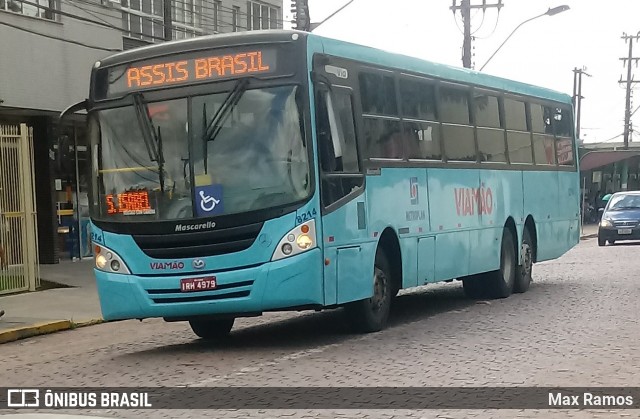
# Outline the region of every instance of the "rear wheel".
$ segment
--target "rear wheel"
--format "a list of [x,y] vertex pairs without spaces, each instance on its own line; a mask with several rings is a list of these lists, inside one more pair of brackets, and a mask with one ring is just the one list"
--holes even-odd
[[510,230],[505,228],[503,232],[501,248],[500,269],[496,271],[488,273],[486,282],[489,295],[493,298],[506,298],[513,293],[517,268],[517,260],[513,236]]
[[234,324],[235,318],[218,318],[220,319],[193,320],[189,321],[192,331],[199,337],[203,339],[210,340],[227,338]]
[[527,291],[532,280],[533,256],[533,241],[529,232],[528,228],[524,228],[523,237],[521,248],[521,258],[519,266],[518,265],[514,286],[514,291],[517,293],[522,293]]
[[358,301],[351,303],[344,308],[352,327],[355,331],[364,333],[380,331],[385,327],[389,316],[391,301],[395,291],[392,285],[392,280],[390,266],[384,252],[378,248],[375,259],[373,281],[374,285],[373,296],[367,299]]

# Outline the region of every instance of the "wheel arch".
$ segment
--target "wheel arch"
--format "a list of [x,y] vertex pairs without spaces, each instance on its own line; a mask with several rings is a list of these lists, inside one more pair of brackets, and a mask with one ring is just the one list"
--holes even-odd
[[392,278],[392,284],[395,291],[402,289],[403,278],[402,259],[402,255],[399,238],[396,232],[391,227],[387,227],[383,231],[380,236],[376,250],[380,249],[384,252],[390,267]]

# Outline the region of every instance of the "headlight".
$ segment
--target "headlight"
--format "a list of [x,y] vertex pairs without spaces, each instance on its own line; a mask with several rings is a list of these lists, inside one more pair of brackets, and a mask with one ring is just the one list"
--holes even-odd
[[602,227],[611,227],[613,226],[610,220],[606,219],[602,219],[600,225]]
[[121,274],[130,274],[130,272],[120,256],[113,251],[103,246],[94,243],[95,255],[95,265],[97,269],[105,272]]
[[273,261],[299,254],[316,247],[316,239],[315,220],[310,220],[296,227],[290,231],[281,239],[276,248],[271,261]]

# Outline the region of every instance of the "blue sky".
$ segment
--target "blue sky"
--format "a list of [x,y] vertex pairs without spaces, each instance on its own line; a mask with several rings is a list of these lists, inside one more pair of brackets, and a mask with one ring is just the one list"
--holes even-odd
[[[495,10],[472,12],[472,29],[476,38],[473,43],[475,68],[480,68],[517,25],[525,20],[545,12],[548,8],[566,4],[571,9],[553,17],[545,16],[527,23],[520,27],[485,68],[484,72],[573,94],[573,67],[584,68],[593,77],[583,77],[582,138],[588,142],[606,141],[623,132],[625,90],[617,81],[626,77],[626,69],[619,58],[628,56],[628,46],[621,38],[623,32],[635,35],[640,31],[640,0],[610,0],[606,2],[591,0],[503,0],[503,7],[499,14]],[[352,4],[315,31],[319,34],[418,57],[442,63],[461,66],[462,24],[459,13],[455,17],[450,9],[453,0],[355,0]],[[309,0],[312,22],[321,21],[348,0]],[[634,91],[633,109],[640,106],[639,83]],[[640,111],[634,117],[638,132],[634,139],[640,143]],[[290,0],[284,0],[285,19],[289,20]],[[640,82],[640,67],[634,67],[636,77]],[[640,58],[640,41],[634,49]],[[471,0],[473,4],[481,4],[481,0]],[[610,141],[623,141],[621,136]]]

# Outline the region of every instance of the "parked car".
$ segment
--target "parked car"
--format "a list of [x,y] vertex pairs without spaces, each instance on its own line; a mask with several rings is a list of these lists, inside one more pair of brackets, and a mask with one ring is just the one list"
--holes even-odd
[[605,246],[606,243],[613,244],[617,241],[630,240],[640,240],[640,191],[633,191],[631,192],[619,192],[612,195],[609,200],[605,208],[599,225],[598,236],[598,246]]

